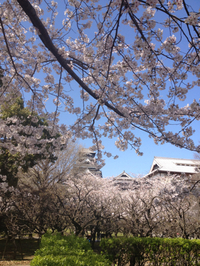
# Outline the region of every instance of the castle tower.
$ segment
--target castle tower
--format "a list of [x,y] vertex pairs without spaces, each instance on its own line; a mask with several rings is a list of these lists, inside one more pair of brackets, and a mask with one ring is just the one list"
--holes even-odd
[[89,173],[93,175],[98,177],[102,177],[102,173],[97,163],[96,162],[95,155],[96,153],[90,149],[89,149],[84,148],[80,150],[79,154],[79,158],[77,162],[74,170],[75,174],[75,175],[83,173],[83,174],[87,174]]

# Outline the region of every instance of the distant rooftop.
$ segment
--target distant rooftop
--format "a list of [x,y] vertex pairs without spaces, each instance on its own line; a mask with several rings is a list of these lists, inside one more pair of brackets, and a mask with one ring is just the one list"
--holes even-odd
[[169,158],[163,157],[154,157],[154,158],[149,174],[155,170],[157,169],[160,171],[166,172],[181,173],[186,173],[193,174],[197,173],[197,168],[200,168],[200,160],[186,159]]
[[114,178],[114,180],[126,181],[127,179],[129,181],[133,179],[133,178],[124,171],[121,173],[121,174]]
[[133,178],[124,171],[121,174],[114,178],[113,177],[114,184],[118,185],[122,188],[120,189],[127,189],[130,184],[133,180]]

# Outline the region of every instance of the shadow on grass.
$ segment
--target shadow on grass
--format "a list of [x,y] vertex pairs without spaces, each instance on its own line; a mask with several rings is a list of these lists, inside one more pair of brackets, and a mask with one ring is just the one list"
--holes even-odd
[[22,261],[30,260],[32,259],[35,252],[39,247],[40,242],[39,239],[31,238],[33,239],[15,239],[14,241],[12,240],[0,239],[0,261],[17,260],[24,260]]

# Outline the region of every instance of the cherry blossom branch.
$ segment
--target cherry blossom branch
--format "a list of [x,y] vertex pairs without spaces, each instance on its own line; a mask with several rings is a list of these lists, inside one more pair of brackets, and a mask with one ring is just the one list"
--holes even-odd
[[[2,31],[6,45],[8,53],[14,69],[15,71],[15,73],[13,77],[13,79],[15,75],[19,76],[26,84],[31,90],[33,93],[33,95],[37,97],[38,99],[38,97],[34,91],[29,85],[28,83],[24,78],[18,71],[15,65],[15,63],[11,54],[11,53],[7,39],[3,24],[1,17],[0,18],[0,23],[2,30]],[[6,88],[5,89],[6,91]]]
[[2,30],[2,31],[6,45],[7,50],[11,61],[16,74],[18,74],[18,72],[15,65],[14,61],[12,57],[8,43],[5,32],[3,24],[1,17],[0,18],[0,23]]
[[[61,65],[77,82],[81,87],[91,95],[94,99],[98,100],[99,96],[90,89],[77,75],[71,68],[68,64],[68,60],[67,62],[59,53],[58,50],[54,45],[48,33],[43,24],[37,15],[34,9],[28,0],[17,0],[19,4],[30,19],[33,25],[37,30],[39,36],[46,48],[48,48],[56,58]],[[107,102],[104,102],[105,105],[119,115],[125,118],[124,114],[114,107]]]

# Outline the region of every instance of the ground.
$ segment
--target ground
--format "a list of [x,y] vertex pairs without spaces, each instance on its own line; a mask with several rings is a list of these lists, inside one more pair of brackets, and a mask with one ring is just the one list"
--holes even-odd
[[36,238],[30,239],[25,238],[23,239],[19,239],[15,240],[15,245],[14,242],[10,240],[6,242],[6,240],[4,239],[0,239],[0,266],[11,266],[9,265],[15,266],[13,265],[22,266],[29,266],[35,252],[35,250],[39,248],[39,239],[34,239]]
[[19,266],[30,266],[30,260],[25,260],[21,261],[0,261],[0,266],[16,266],[14,265]]

